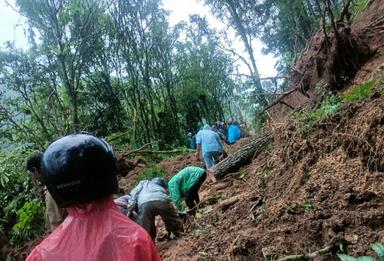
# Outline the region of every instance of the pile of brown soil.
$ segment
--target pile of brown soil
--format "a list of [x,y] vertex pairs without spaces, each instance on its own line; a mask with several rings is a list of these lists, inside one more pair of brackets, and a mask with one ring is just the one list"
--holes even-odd
[[[202,203],[198,216],[187,225],[187,233],[185,237],[165,243],[159,241],[158,246],[164,260],[222,260],[230,258],[238,260],[264,260],[264,258],[313,252],[329,245],[343,244],[348,253],[354,255],[371,254],[369,244],[378,241],[384,242],[384,175],[383,171],[384,135],[384,98],[376,94],[370,100],[346,105],[338,113],[328,120],[316,125],[311,135],[307,137],[301,135],[295,122],[290,120],[282,127],[275,130],[275,149],[270,153],[264,153],[245,169],[246,176],[235,174],[213,184],[205,184],[202,189]],[[338,260],[333,252],[316,260]],[[235,202],[224,207],[219,205],[235,198]]]
[[[197,216],[186,223],[187,234],[180,239],[156,243],[164,260],[273,260],[286,255],[311,253],[329,246],[336,246],[314,260],[339,260],[335,253],[341,249],[354,256],[373,255],[370,244],[374,242],[384,242],[384,109],[383,84],[379,80],[384,78],[383,19],[384,6],[382,1],[374,1],[366,13],[350,27],[373,52],[368,60],[360,64],[361,68],[346,87],[364,82],[370,79],[375,79],[376,91],[369,100],[344,104],[340,111],[330,118],[315,125],[308,135],[301,134],[297,123],[288,116],[289,112],[279,105],[272,109],[271,127],[274,134],[274,146],[272,151],[263,153],[241,171],[212,184],[206,183],[201,190],[202,202]],[[298,93],[287,97],[285,101],[296,106],[301,106],[311,100]],[[309,82],[310,97],[317,96],[315,83],[322,80],[321,75]],[[307,64],[306,71],[310,71],[316,68]],[[311,57],[310,51],[306,56]]]
[[121,194],[124,194],[129,193],[136,181],[137,175],[142,171],[148,166],[147,162],[144,158],[140,156],[136,156],[135,158],[131,160],[127,159],[125,155],[123,154],[119,154],[116,156],[119,173],[119,187],[121,190]]
[[197,161],[195,153],[190,153],[192,154],[185,155],[181,155],[174,157],[165,159],[158,164],[161,167],[166,171],[169,176],[173,175],[184,168],[188,166],[195,166],[204,167],[204,162],[202,161]]
[[290,90],[299,89],[281,100],[290,107],[279,102],[269,110],[272,118],[278,121],[282,118],[284,118],[292,112],[292,107],[296,109],[306,106],[312,109],[319,105],[325,91],[338,91],[347,89],[351,86],[365,82],[372,78],[384,77],[384,17],[381,15],[384,11],[384,6],[380,0],[373,0],[366,12],[350,25],[348,22],[338,23],[338,34],[336,35],[332,29],[325,37],[324,29],[320,28],[309,41],[307,47],[295,61],[293,67],[293,74],[290,80]]

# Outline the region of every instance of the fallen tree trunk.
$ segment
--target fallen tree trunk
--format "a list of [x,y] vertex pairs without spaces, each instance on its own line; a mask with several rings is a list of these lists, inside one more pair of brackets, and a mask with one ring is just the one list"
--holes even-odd
[[226,174],[237,171],[241,167],[250,163],[254,157],[263,151],[265,146],[272,138],[271,133],[267,133],[260,136],[228,157],[214,166],[214,167],[211,171],[216,179],[222,179]]

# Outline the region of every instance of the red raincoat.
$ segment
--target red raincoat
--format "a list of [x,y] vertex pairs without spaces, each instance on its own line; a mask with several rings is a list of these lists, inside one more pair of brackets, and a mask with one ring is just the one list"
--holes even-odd
[[119,261],[138,260],[142,261],[153,260],[161,260],[152,240],[145,230],[135,223],[120,213],[113,201],[112,196],[104,201],[85,204],[79,207],[68,208],[68,215],[61,225],[56,228],[51,234],[36,247],[35,247],[26,260],[29,261],[45,260],[64,261],[86,260],[99,261]]

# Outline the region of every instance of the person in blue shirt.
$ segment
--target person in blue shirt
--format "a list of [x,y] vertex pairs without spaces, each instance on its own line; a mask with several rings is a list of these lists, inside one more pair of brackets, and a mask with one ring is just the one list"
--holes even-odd
[[228,135],[227,139],[229,144],[233,144],[239,140],[241,135],[241,132],[239,128],[233,120],[230,120],[228,123],[228,128],[227,133],[228,131]]
[[207,169],[211,169],[215,164],[219,162],[220,155],[225,153],[223,145],[219,136],[216,132],[212,131],[211,127],[207,124],[205,124],[202,130],[199,131],[196,136],[197,151],[196,154],[198,160],[200,160],[202,154],[204,158],[205,165]]

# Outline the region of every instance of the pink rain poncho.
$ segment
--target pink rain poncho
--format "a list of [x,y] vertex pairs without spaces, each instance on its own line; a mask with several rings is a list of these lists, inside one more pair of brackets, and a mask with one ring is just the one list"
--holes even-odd
[[26,260],[29,261],[46,260],[63,261],[88,260],[99,261],[119,261],[138,260],[142,261],[151,260],[161,260],[152,240],[145,230],[125,216],[120,213],[113,201],[112,196],[102,201],[85,204],[80,207],[76,207],[68,208],[68,215],[64,222],[59,226],[30,253]]

